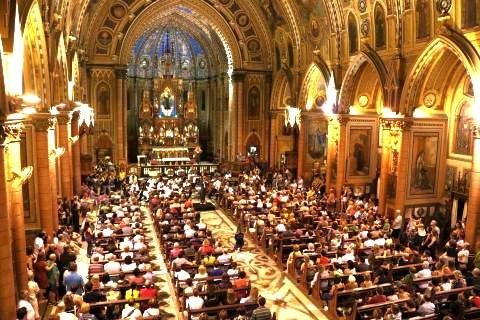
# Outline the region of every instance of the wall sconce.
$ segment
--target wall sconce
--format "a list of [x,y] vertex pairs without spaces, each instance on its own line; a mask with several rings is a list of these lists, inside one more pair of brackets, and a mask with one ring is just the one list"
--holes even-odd
[[65,148],[61,147],[57,147],[57,148],[51,150],[49,154],[49,158],[51,158],[55,159],[61,157],[65,152]]
[[298,132],[300,126],[301,120],[301,109],[296,107],[287,106],[285,113],[284,133],[289,136],[292,132]]
[[94,118],[94,110],[87,104],[81,102],[77,102],[74,104],[78,105],[72,110],[75,111],[79,111],[79,116],[78,123],[80,130],[80,134],[92,134],[93,132],[95,119]]
[[31,176],[33,172],[33,168],[32,166],[28,166],[24,168],[23,168],[20,173],[18,173],[14,171],[11,172],[12,177],[6,181],[8,182],[12,182],[12,187],[16,188],[24,184]]

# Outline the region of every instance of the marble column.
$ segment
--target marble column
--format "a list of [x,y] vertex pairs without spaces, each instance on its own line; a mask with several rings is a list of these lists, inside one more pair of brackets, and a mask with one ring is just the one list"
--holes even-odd
[[[23,129],[23,121],[18,121],[10,120],[6,122],[10,132],[9,142],[5,154],[7,170],[6,171],[10,219],[13,244],[10,248],[13,254],[14,266],[14,277],[17,290],[22,290],[27,288],[28,278],[27,270],[26,266],[27,262],[25,251],[26,245],[23,199],[22,184],[15,181],[18,177],[14,179],[15,175],[22,173],[21,155],[21,143],[20,136]],[[9,238],[3,234],[5,233],[1,233],[2,239]]]
[[299,125],[298,145],[297,166],[297,177],[305,177],[304,173],[305,149],[305,139],[306,133],[307,119],[306,115],[302,115],[302,119],[300,124]]
[[349,121],[349,116],[343,115],[339,115],[337,119],[338,119],[339,127],[338,151],[336,166],[337,164],[336,189],[336,196],[339,197],[342,191],[344,184],[346,180],[346,170],[347,154],[348,156],[347,150],[348,146],[347,141],[348,130],[347,125]]
[[277,128],[278,130],[277,119],[277,114],[278,113],[271,109],[270,114],[270,125],[271,131],[269,137],[269,145],[270,143],[269,152],[269,166],[272,167],[277,167],[279,160],[279,156],[277,153],[277,143],[278,135]]
[[61,111],[59,115],[57,115],[58,126],[59,134],[58,133],[59,147],[65,148],[65,153],[60,159],[60,171],[61,191],[61,195],[70,199],[73,197],[72,164],[72,148],[70,140],[71,134],[71,116],[69,111]]
[[378,188],[378,195],[379,203],[378,212],[384,215],[386,214],[387,191],[389,171],[390,171],[389,165],[390,145],[390,123],[386,119],[382,119],[382,132],[381,130],[382,138],[381,166],[380,171],[380,182]]
[[327,151],[326,176],[326,180],[325,182],[327,192],[331,188],[335,188],[336,177],[332,175],[336,172],[338,157],[339,125],[336,117],[331,117],[328,122],[328,128]]
[[241,146],[243,144],[242,137],[242,130],[243,125],[242,122],[243,116],[241,113],[245,111],[243,105],[243,81],[245,77],[245,73],[241,71],[235,71],[232,75],[232,94],[230,98],[231,105],[230,112],[230,128],[229,133],[231,137],[230,154],[230,160],[235,162],[237,154],[242,153]]
[[470,181],[468,204],[468,208],[466,220],[466,241],[471,244],[474,251],[480,250],[480,126],[475,126],[473,130],[474,142],[473,146],[472,167]]
[[33,122],[35,129],[35,154],[36,160],[35,165],[35,169],[37,173],[38,193],[40,220],[41,228],[51,237],[55,231],[55,223],[53,215],[56,210],[53,199],[56,201],[56,186],[53,186],[53,183],[51,175],[51,158],[56,157],[50,153],[52,149],[51,140],[51,133],[55,125],[55,119],[48,113],[40,113],[33,116]]
[[[0,233],[2,236],[2,240],[0,243],[0,286],[3,290],[0,290],[0,313],[7,319],[15,319],[16,302],[15,299],[15,283],[14,260],[14,256],[12,252],[13,243],[12,236],[12,224],[9,216],[10,208],[10,202],[9,193],[7,189],[8,184],[6,179],[9,179],[7,175],[8,170],[7,165],[7,151],[10,134],[0,134]],[[7,133],[8,129],[6,125],[0,123],[0,131]]]
[[116,159],[115,159],[117,163],[124,162],[126,161],[126,153],[125,155],[126,145],[125,143],[126,139],[126,134],[125,125],[126,127],[125,117],[126,107],[124,97],[125,93],[126,73],[126,69],[121,68],[115,69],[116,83],[116,94],[115,123]]
[[245,74],[238,74],[237,102],[237,112],[238,116],[237,137],[236,152],[246,156],[246,149],[244,143],[244,136],[246,124],[246,119],[245,115],[247,111],[245,106],[244,87],[244,82]]
[[[391,213],[392,215],[397,209],[404,213],[405,201],[408,187],[407,182],[407,178],[409,175],[409,170],[408,168],[411,155],[410,154],[410,148],[412,136],[411,126],[413,122],[409,119],[403,119],[398,121],[397,125],[400,129],[398,136],[399,147],[397,160],[393,161],[394,168],[391,170],[397,173],[396,175],[395,198],[394,207]],[[388,213],[384,214],[388,216]]]
[[79,126],[78,122],[79,118],[79,111],[74,111],[76,112],[72,112],[71,119],[71,136],[77,140],[73,142],[71,147],[72,151],[72,167],[73,183],[73,187],[74,193],[79,194],[81,191],[81,176],[80,147]]

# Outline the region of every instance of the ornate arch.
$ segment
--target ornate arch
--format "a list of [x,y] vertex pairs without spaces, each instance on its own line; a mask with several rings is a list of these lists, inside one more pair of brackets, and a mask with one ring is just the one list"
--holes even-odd
[[358,84],[359,70],[366,64],[371,64],[376,72],[380,81],[384,99],[387,100],[389,95],[387,90],[388,86],[392,81],[389,76],[387,69],[383,61],[375,51],[366,45],[362,45],[362,49],[360,53],[353,58],[347,71],[342,84],[339,99],[339,104],[340,108],[339,113],[344,113],[348,112],[348,108],[353,100],[353,95],[355,92],[355,88]]
[[[437,37],[428,45],[420,56],[406,79],[400,102],[401,112],[407,115],[412,115],[421,94],[426,74],[433,65],[442,61],[437,62],[438,58],[446,49],[455,55],[466,70],[471,79],[475,97],[480,97],[480,55],[468,39],[456,31],[444,26]],[[444,81],[448,81],[446,76]]]
[[323,82],[326,88],[330,78],[331,73],[326,65],[323,61],[319,59],[319,61],[311,63],[307,70],[300,89],[299,99],[298,107],[309,109],[308,106],[312,101],[308,101],[313,97],[309,97],[309,90],[311,86],[320,84],[318,82]]
[[49,70],[48,53],[43,25],[42,17],[39,4],[37,1],[32,3],[27,16],[23,35],[24,41],[24,92],[38,95],[42,99],[44,109],[48,109],[51,103],[50,90],[50,82],[48,70]]
[[284,108],[284,100],[285,96],[291,89],[287,74],[284,70],[280,70],[282,71],[277,72],[274,79],[272,88],[272,92],[271,97],[272,97],[270,109],[273,110],[279,110]]

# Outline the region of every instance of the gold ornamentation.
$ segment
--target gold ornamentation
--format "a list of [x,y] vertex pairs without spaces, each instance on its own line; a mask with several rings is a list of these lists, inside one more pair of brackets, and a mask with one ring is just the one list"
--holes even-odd
[[38,132],[45,132],[50,129],[55,125],[55,118],[41,118],[39,119],[35,119],[33,122],[35,129]]
[[71,118],[72,120],[73,114],[72,116],[68,113],[63,113],[63,112],[56,116],[59,125],[67,125],[71,123]]
[[8,122],[4,122],[0,123],[0,146],[4,146],[8,144],[9,142],[16,141],[20,140],[20,136],[24,128],[24,126],[23,122],[19,121],[6,121]]

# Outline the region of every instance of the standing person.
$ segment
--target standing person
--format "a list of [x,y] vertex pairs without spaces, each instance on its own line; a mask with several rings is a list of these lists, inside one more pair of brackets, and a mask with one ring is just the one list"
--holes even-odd
[[241,251],[245,243],[244,239],[244,235],[241,230],[242,229],[238,229],[236,234],[235,235],[235,244],[234,249],[240,251]]
[[94,234],[92,228],[91,229],[90,224],[87,219],[84,224],[83,233],[83,237],[84,239],[87,243],[87,257],[90,257],[92,253],[92,250],[94,242]]
[[48,281],[49,285],[48,292],[48,298],[50,302],[55,303],[58,297],[59,274],[60,274],[56,261],[57,257],[54,253],[53,253],[49,255],[49,259],[46,266]]
[[200,201],[203,205],[205,202],[206,195],[205,184],[203,178],[200,178],[200,189],[199,191]]
[[69,271],[68,275],[64,278],[64,284],[67,292],[71,291],[72,288],[76,290],[75,294],[76,293],[81,295],[83,292],[84,281],[82,276],[77,272],[77,264],[73,262],[71,262],[69,267]]
[[46,266],[47,266],[44,253],[40,253],[37,258],[36,262],[34,264],[34,278],[42,292],[42,295],[45,295],[45,291],[48,289],[49,285]]
[[403,224],[403,218],[400,210],[396,210],[396,216],[392,224],[392,237],[395,242],[397,244],[400,237],[400,236]]
[[253,311],[251,318],[251,320],[270,320],[271,318],[271,314],[270,310],[266,307],[265,308],[266,300],[264,297],[259,297],[258,302],[259,306]]

